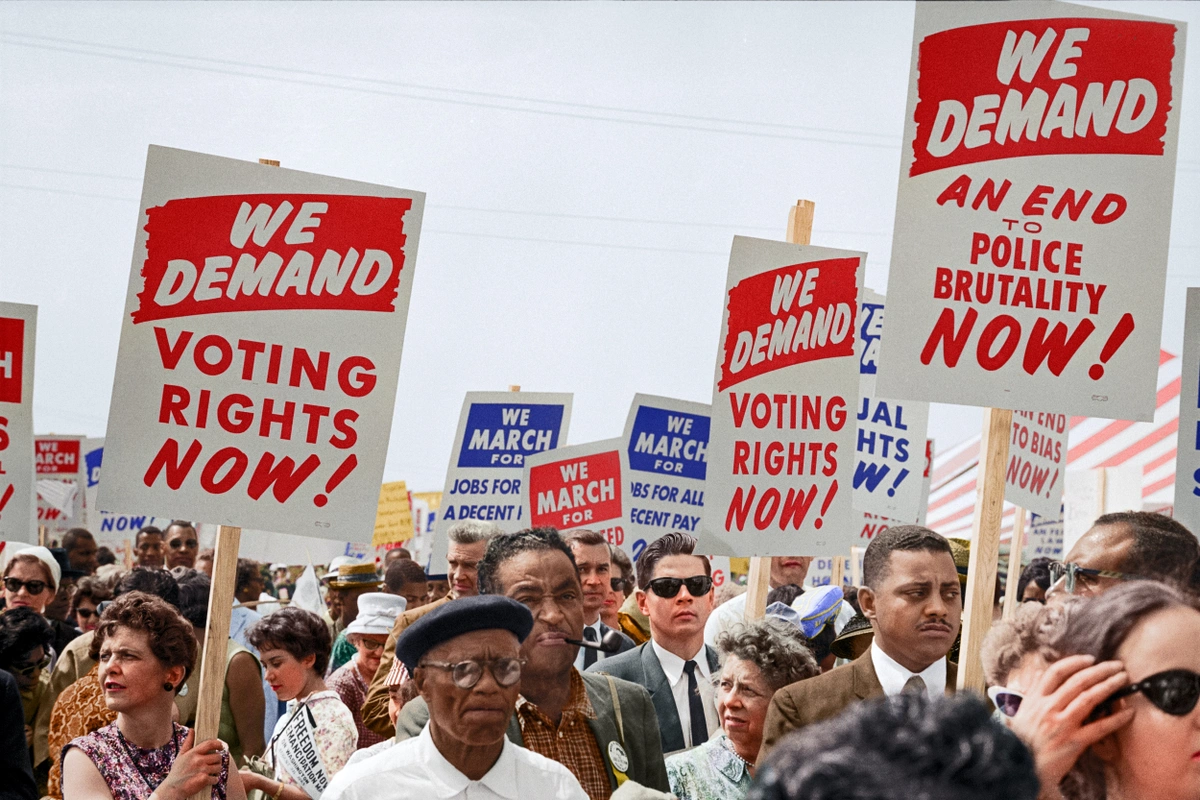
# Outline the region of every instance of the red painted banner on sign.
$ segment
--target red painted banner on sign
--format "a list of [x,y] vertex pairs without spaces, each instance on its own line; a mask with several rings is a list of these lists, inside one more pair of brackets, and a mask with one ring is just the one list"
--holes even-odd
[[62,474],[79,472],[81,445],[80,440],[73,440],[35,439],[35,448],[36,470],[37,474]]
[[24,320],[19,318],[5,318],[0,318],[0,402],[13,403],[22,403],[22,394],[24,339]]
[[531,523],[535,526],[550,526],[558,528],[582,527],[595,522],[622,518],[622,490],[620,470],[620,452],[615,450],[577,458],[554,462],[530,468],[529,481],[529,493],[531,509]]

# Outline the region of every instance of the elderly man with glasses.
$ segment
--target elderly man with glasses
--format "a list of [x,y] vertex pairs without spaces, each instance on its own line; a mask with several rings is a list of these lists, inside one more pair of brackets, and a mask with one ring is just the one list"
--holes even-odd
[[525,606],[509,598],[487,595],[457,599],[427,614],[408,627],[397,640],[396,657],[406,666],[429,710],[431,719],[420,734],[338,773],[322,795],[327,800],[427,800],[434,797],[583,800],[587,797],[579,783],[564,766],[511,742],[505,735],[519,695],[522,667],[521,646],[534,626],[532,615]]

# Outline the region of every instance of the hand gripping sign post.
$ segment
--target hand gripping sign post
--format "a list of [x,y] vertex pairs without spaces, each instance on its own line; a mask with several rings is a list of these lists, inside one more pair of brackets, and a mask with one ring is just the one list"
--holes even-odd
[[1174,517],[1193,531],[1200,530],[1200,287],[1187,289],[1185,327],[1181,374],[1181,386],[1177,440],[1177,458],[1175,474]]
[[[151,146],[148,157],[113,390],[98,503],[104,511],[131,511],[219,523],[205,653],[223,653],[241,526],[349,541],[365,540],[373,527],[390,428],[424,200],[421,193]],[[203,660],[197,723],[197,741],[216,737],[225,659]]]
[[475,519],[495,523],[508,533],[529,527],[528,506],[523,506],[525,495],[523,491],[526,461],[534,455],[556,449],[565,443],[571,412],[572,394],[522,392],[516,386],[514,392],[468,392],[464,400],[437,519],[431,561],[431,572],[445,572],[447,548],[446,530],[458,520]]
[[622,504],[623,492],[623,438],[614,438],[535,454],[525,459],[524,484],[524,516],[532,527],[549,526],[560,529],[587,528],[604,534],[613,545],[625,536]]
[[[847,552],[855,537],[849,521],[855,430],[853,417],[858,388],[855,320],[866,254],[735,236],[732,247],[714,385],[704,529],[737,552],[760,556],[779,554],[834,555]],[[752,561],[747,616],[759,615],[769,570],[764,561]],[[802,203],[794,209],[788,238],[806,242],[811,228],[812,203]]]
[[991,621],[991,603],[1013,407],[1053,413],[1149,420],[1153,416],[1183,71],[1183,25],[1056,2],[920,3],[917,9],[888,295],[890,307],[877,382],[882,395],[989,407],[982,444],[984,476],[976,509],[959,687],[984,688],[977,648]]
[[0,302],[0,541],[12,541],[37,544],[34,450],[32,405],[37,306]]

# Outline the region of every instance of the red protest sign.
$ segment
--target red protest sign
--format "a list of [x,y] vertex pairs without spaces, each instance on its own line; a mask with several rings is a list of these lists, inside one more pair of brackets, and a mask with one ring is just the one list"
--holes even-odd
[[35,441],[35,455],[36,471],[38,475],[57,474],[69,474],[74,475],[80,472],[81,440],[77,438],[73,439],[52,439],[39,437]]
[[603,522],[622,519],[622,486],[620,440],[608,440],[603,442],[554,450],[527,458],[527,506],[531,524],[535,526],[549,526],[558,528],[591,527]]
[[22,403],[23,364],[25,341],[24,333],[25,322],[22,318],[0,317],[0,403]]

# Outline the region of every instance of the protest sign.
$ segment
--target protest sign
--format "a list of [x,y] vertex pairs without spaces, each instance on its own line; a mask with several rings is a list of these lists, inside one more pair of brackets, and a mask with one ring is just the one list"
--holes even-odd
[[86,485],[84,499],[86,526],[96,536],[98,541],[118,543],[125,538],[135,538],[137,531],[146,526],[153,526],[165,531],[170,524],[172,518],[141,514],[127,514],[99,511],[97,499],[102,472],[105,437],[84,439],[83,452]]
[[32,408],[37,306],[0,302],[0,540],[37,544],[37,533],[33,422]]
[[732,244],[714,385],[703,529],[740,555],[841,554],[857,539],[850,522],[855,435],[854,406],[858,391],[858,360],[855,354],[857,304],[866,254],[740,237]]
[[37,483],[37,506],[38,524],[45,528],[48,538],[59,539],[67,530],[84,524],[83,505],[86,480],[83,456],[83,436],[44,435],[34,437],[34,455]]
[[380,489],[372,543],[374,547],[397,544],[412,539],[414,533],[414,524],[409,494],[405,481],[383,483]]
[[427,565],[431,551],[430,546],[436,520],[439,515],[441,491],[434,492],[410,492],[409,496],[411,500],[414,532],[414,536],[406,546],[410,549],[414,560],[423,565]]
[[699,550],[707,553],[709,540],[699,535],[704,503],[711,407],[705,404],[637,394],[627,416],[623,438],[623,446],[629,470],[624,492],[625,536],[620,544],[635,562],[647,544],[665,534],[674,531],[684,532],[702,539]]
[[390,429],[424,199],[421,193],[152,146],[149,152],[113,388],[104,471],[98,499],[101,510],[128,510],[343,540],[362,540],[372,530]]
[[274,740],[273,747],[274,756],[296,783],[314,800],[319,800],[329,782],[329,776],[322,761],[315,739],[316,721],[308,705],[301,705],[287,721],[283,729]]
[[1185,31],[1183,24],[1063,3],[920,3],[917,7],[888,293],[890,307],[877,387],[884,396],[1133,420],[1153,417],[1180,111]]
[[611,544],[623,547],[625,540],[623,505],[624,438],[615,438],[534,454],[525,459],[523,517],[534,527],[548,526],[563,530],[581,528],[594,530],[605,535]]
[[530,456],[560,447],[566,440],[571,411],[572,395],[568,393],[513,392],[469,392],[464,399],[441,500],[442,506],[435,528],[430,568],[435,573],[445,572],[447,545],[444,531],[457,520],[476,519],[494,523],[509,533],[529,526],[527,512],[523,511],[525,462]]
[[1063,514],[1062,509],[1052,517],[1047,518],[1033,513],[1031,525],[1026,531],[1026,540],[1023,550],[1025,564],[1033,560],[1031,559],[1042,557],[1059,560],[1063,557],[1063,539],[1064,527]]
[[929,407],[926,402],[888,399],[876,396],[874,390],[879,348],[884,322],[884,297],[865,288],[859,310],[859,398],[856,419],[856,448],[852,500],[854,509],[914,524],[923,514],[922,492],[924,465],[921,449],[927,431]]
[[[325,566],[336,557],[346,555],[362,561],[370,550],[369,542],[348,542],[304,536],[282,532],[242,529],[239,544],[238,556],[265,564],[280,563],[291,565],[304,565]],[[214,547],[218,526],[205,523],[197,523],[197,530],[202,549]]]
[[1014,411],[1013,415],[1004,496],[1007,502],[1049,518],[1059,513],[1062,505],[1069,427],[1067,415],[1062,414]]
[[1185,327],[1181,369],[1174,498],[1174,517],[1191,530],[1200,530],[1200,287],[1187,289]]

